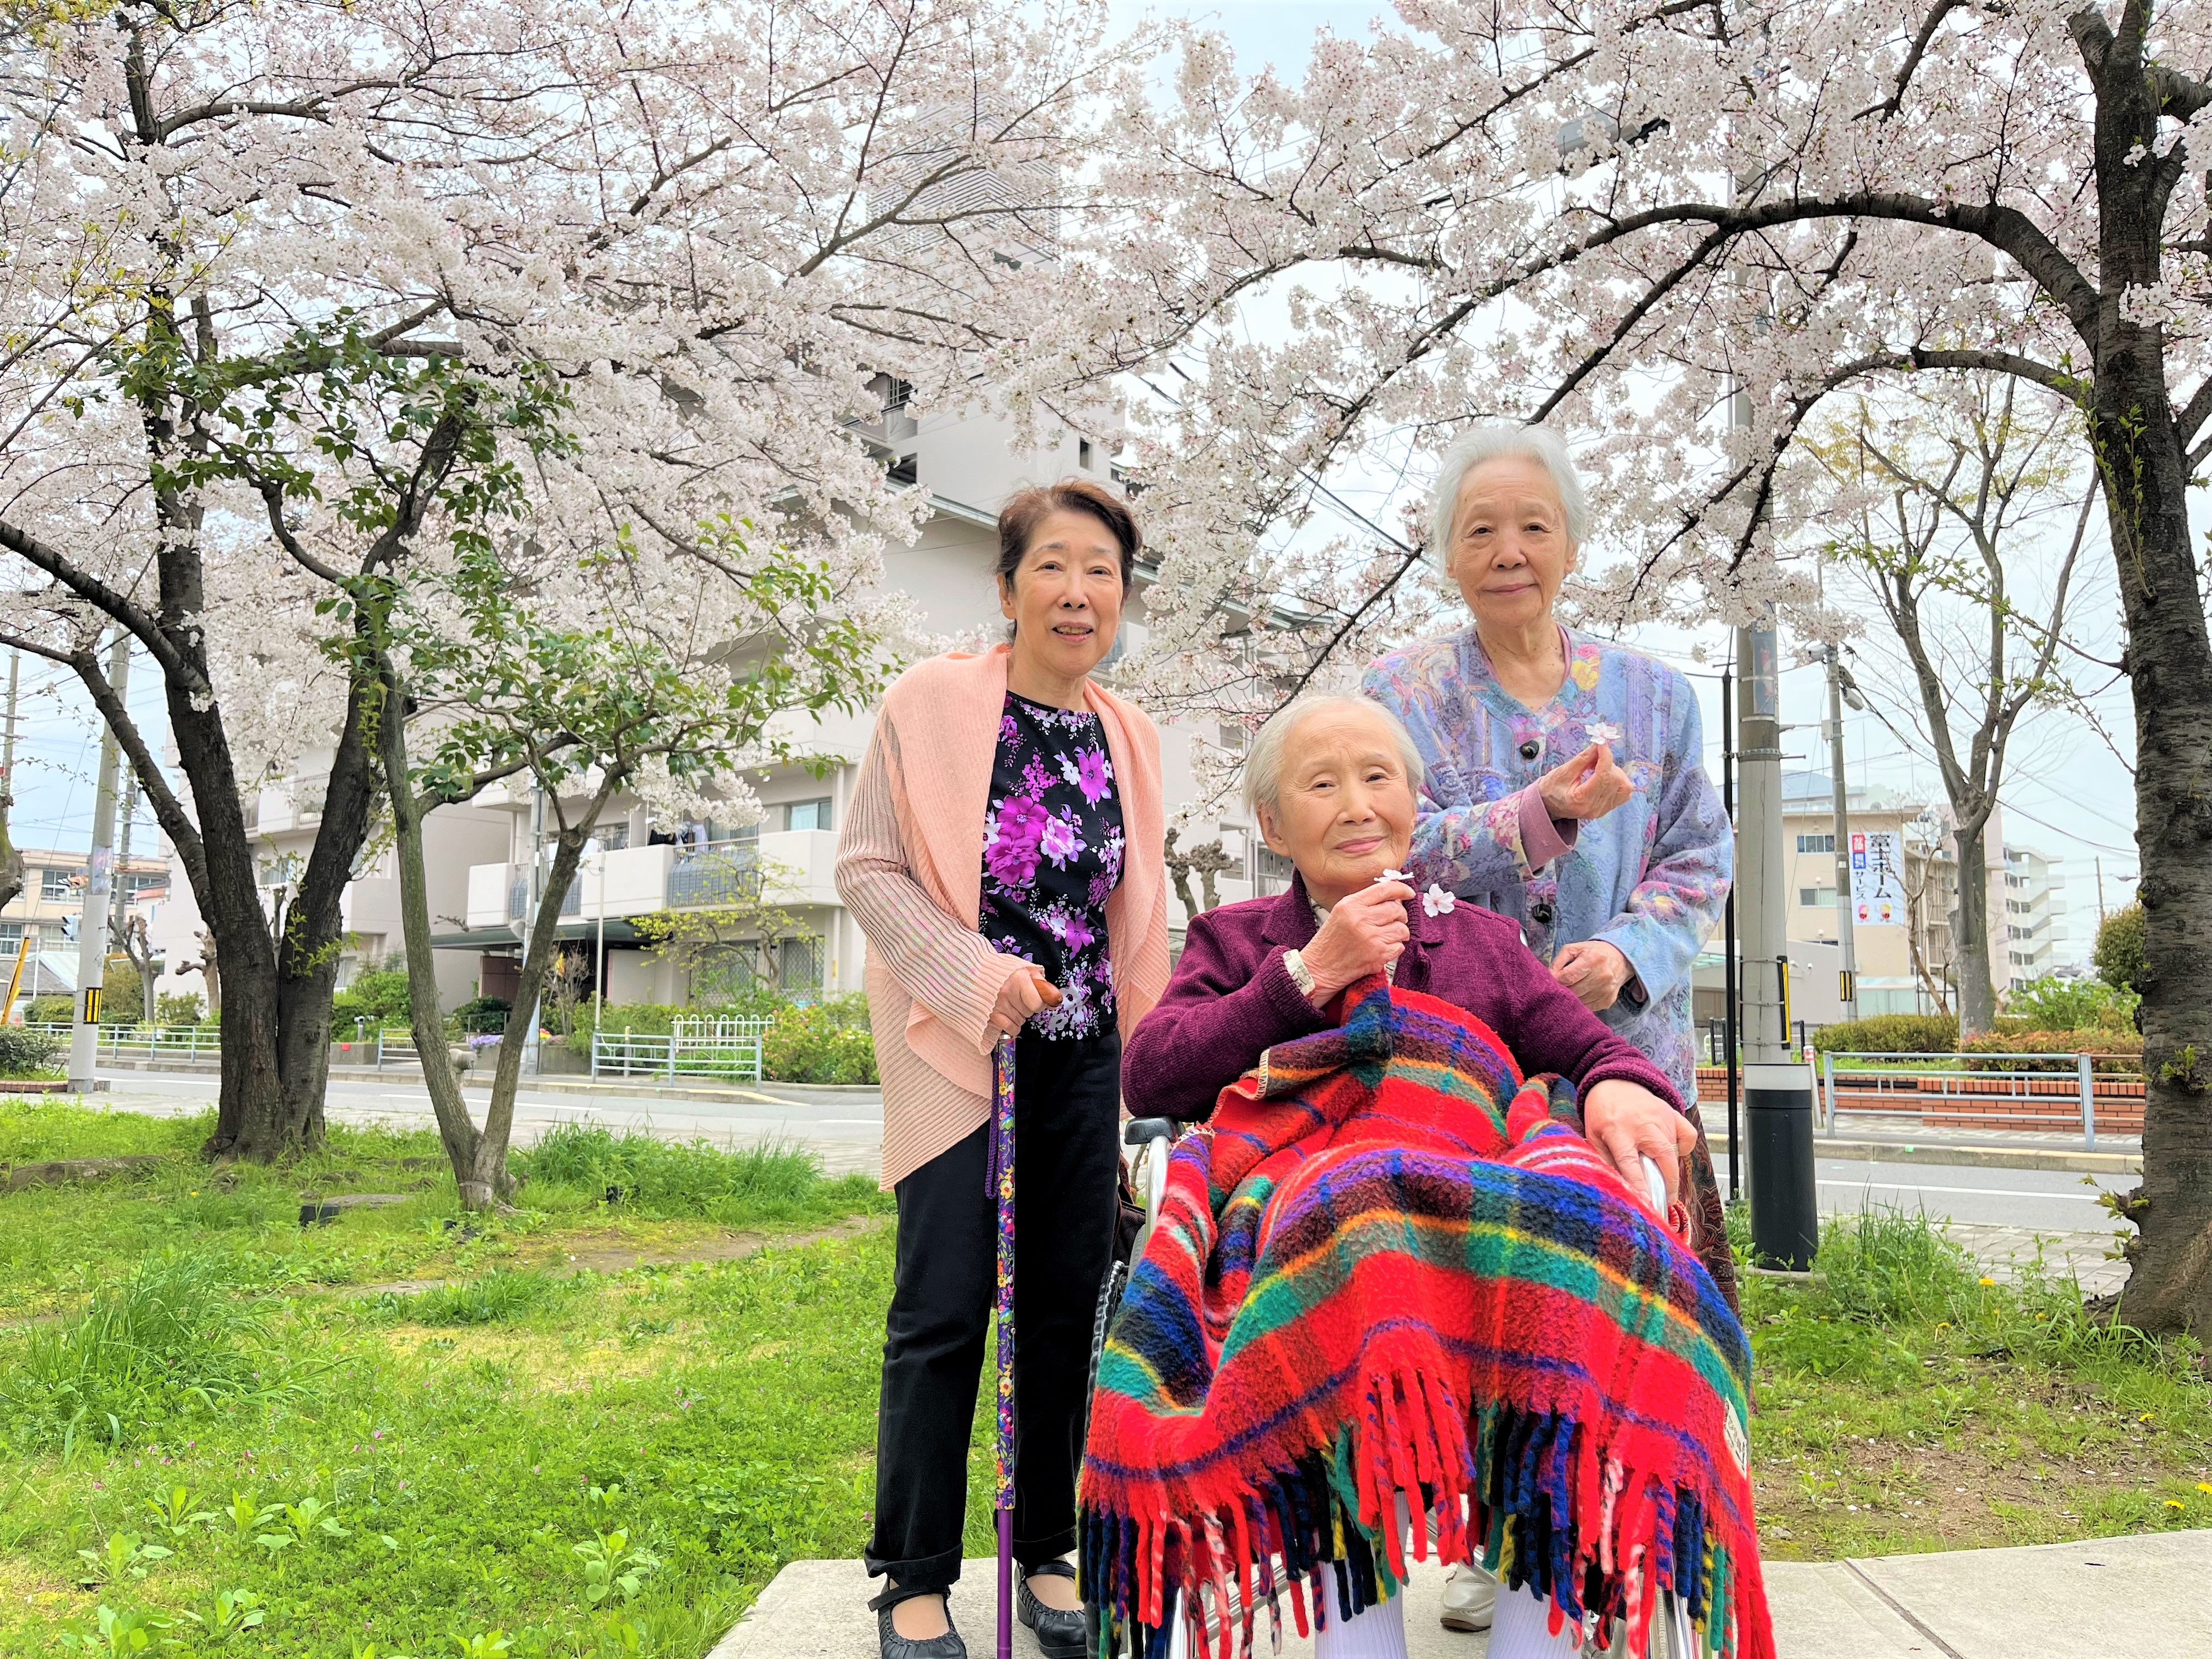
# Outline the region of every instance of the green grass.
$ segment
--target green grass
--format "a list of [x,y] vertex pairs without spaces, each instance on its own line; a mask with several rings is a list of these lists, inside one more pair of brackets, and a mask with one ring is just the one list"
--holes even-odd
[[2032,1275],[2018,1286],[1994,1283],[1919,1216],[1869,1214],[1830,1223],[1809,1285],[1755,1277],[1746,1282],[1744,1310],[1755,1354],[1754,1469],[1766,1553],[1780,1559],[1814,1559],[2032,1543],[2177,1527],[2212,1527],[2212,1396],[2195,1342],[2152,1340],[2091,1319],[2072,1280]]
[[[0,1292],[14,1325],[0,1334],[0,1656],[53,1653],[61,1636],[142,1617],[180,1659],[249,1655],[428,1659],[501,1632],[513,1659],[698,1659],[786,1561],[860,1553],[872,1510],[877,1376],[894,1253],[887,1227],[726,1261],[741,1229],[788,1233],[888,1208],[867,1182],[824,1180],[790,1150],[730,1154],[580,1129],[531,1154],[517,1214],[465,1219],[430,1137],[336,1130],[326,1151],[282,1169],[213,1172],[196,1158],[207,1125],[10,1101],[0,1114],[0,1141],[49,1157],[133,1150],[172,1154],[147,1171],[96,1183],[0,1194]],[[2211,1522],[2212,1406],[2193,1348],[2097,1328],[2062,1285],[1991,1285],[1917,1219],[1876,1217],[1831,1229],[1811,1285],[1750,1280],[1746,1310],[1758,1358],[1754,1464],[1770,1554],[1808,1558],[2017,1542]],[[972,1443],[968,1553],[988,1553],[988,1420],[979,1413]],[[404,1190],[404,1205],[347,1210],[332,1226],[299,1227],[301,1196]]]
[[[0,1250],[16,1269],[5,1293],[20,1312],[0,1344],[0,1655],[52,1654],[62,1638],[136,1622],[184,1659],[218,1654],[429,1656],[501,1631],[514,1656],[679,1656],[696,1659],[788,1559],[859,1553],[872,1507],[876,1378],[892,1259],[887,1231],[721,1261],[636,1266],[639,1256],[727,1254],[738,1228],[783,1230],[885,1209],[871,1182],[823,1179],[798,1152],[666,1148],[597,1130],[565,1133],[529,1158],[518,1214],[464,1219],[431,1138],[334,1131],[327,1151],[282,1169],[212,1172],[193,1155],[208,1127],[51,1103],[8,1111],[3,1133],[45,1157],[124,1151],[173,1152],[174,1161],[106,1182],[0,1194]],[[332,1226],[299,1227],[301,1196],[412,1188],[406,1205],[347,1210]]]

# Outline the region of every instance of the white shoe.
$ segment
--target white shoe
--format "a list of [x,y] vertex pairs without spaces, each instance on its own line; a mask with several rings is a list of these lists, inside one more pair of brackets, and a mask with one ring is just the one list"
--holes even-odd
[[1448,1571],[1442,1600],[1441,1623],[1448,1630],[1468,1632],[1480,1632],[1492,1627],[1498,1589],[1497,1580],[1478,1565],[1455,1563]]

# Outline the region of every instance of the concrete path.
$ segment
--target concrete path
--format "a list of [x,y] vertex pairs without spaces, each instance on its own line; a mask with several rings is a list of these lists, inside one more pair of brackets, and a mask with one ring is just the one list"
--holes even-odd
[[[2212,1532],[2193,1531],[2014,1549],[1923,1554],[1830,1563],[1768,1563],[1765,1573],[1781,1659],[2212,1659]],[[867,1583],[858,1561],[804,1561],[787,1565],[708,1659],[873,1659],[878,1650]],[[1408,1659],[1487,1659],[1487,1637],[1446,1632],[1435,1618],[1442,1574],[1432,1564],[1415,1564],[1407,1609]],[[974,1659],[989,1659],[994,1613],[994,1563],[968,1562],[953,1608]],[[1311,1659],[1312,1643],[1298,1640],[1285,1622],[1285,1659]],[[1029,1632],[1017,1626],[1015,1654],[1034,1659],[1039,1652]],[[1255,1650],[1268,1653],[1262,1622]]]

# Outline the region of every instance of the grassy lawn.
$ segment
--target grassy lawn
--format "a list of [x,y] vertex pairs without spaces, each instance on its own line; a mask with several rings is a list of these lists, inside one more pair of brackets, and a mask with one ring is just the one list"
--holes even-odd
[[[872,1506],[876,1374],[893,1256],[884,1201],[866,1180],[825,1181],[790,1152],[734,1154],[571,1130],[531,1155],[520,1213],[470,1225],[431,1138],[337,1129],[325,1154],[282,1170],[212,1171],[196,1158],[208,1121],[155,1119],[33,1098],[0,1102],[0,1162],[149,1152],[165,1161],[104,1182],[0,1195],[0,1655],[55,1653],[61,1637],[182,1656],[659,1656],[697,1659],[786,1560],[860,1553]],[[2090,1326],[2062,1287],[1988,1285],[1918,1223],[1875,1221],[1831,1237],[1812,1286],[1754,1279],[1747,1310],[1760,1361],[1753,1442],[1770,1553],[1806,1557],[2018,1542],[2212,1522],[2212,1400],[2188,1345],[2156,1346]],[[978,1420],[968,1550],[988,1553],[986,1425]],[[303,1230],[301,1201],[358,1193],[399,1197]]]
[[1996,1285],[1917,1217],[1868,1215],[1831,1225],[1811,1285],[1753,1277],[1747,1284],[1745,1313],[1755,1351],[1754,1474],[1767,1555],[1806,1559],[2044,1542],[2170,1528],[2212,1528],[2212,1398],[2194,1342],[2156,1342],[2090,1322],[2070,1279]]

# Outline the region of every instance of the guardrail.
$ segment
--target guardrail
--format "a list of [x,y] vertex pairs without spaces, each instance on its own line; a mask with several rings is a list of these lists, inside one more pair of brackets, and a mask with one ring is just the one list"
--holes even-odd
[[[2085,1148],[2094,1150],[2100,1102],[2105,1106],[2108,1129],[2141,1129],[2143,1090],[2142,1075],[2097,1071],[2101,1056],[2085,1052],[2072,1054],[1975,1053],[1975,1070],[1962,1069],[1957,1054],[1891,1054],[1832,1051],[1821,1056],[1820,1073],[1824,1132],[1833,1134],[1838,1115],[1901,1117],[1951,1127],[2008,1128],[2078,1128]],[[1990,1062],[2039,1062],[2039,1069],[1990,1069]],[[2050,1069],[2053,1062],[2071,1060],[2071,1073]],[[1879,1066],[1838,1065],[1838,1061],[1882,1061]],[[1946,1061],[1940,1069],[1912,1062]]]
[[[212,1026],[125,1026],[103,1024],[94,1028],[98,1035],[95,1054],[113,1058],[191,1058],[220,1054],[220,1028]],[[27,1023],[24,1029],[46,1032],[66,1042],[71,1039],[74,1027],[68,1024],[46,1022]]]
[[667,1036],[594,1031],[591,1051],[591,1076],[658,1076],[672,1079],[679,1076],[706,1076],[760,1082],[763,1076],[763,1042],[768,1022],[764,1018],[678,1021],[674,1030]]

